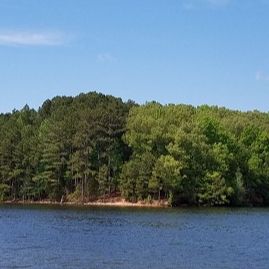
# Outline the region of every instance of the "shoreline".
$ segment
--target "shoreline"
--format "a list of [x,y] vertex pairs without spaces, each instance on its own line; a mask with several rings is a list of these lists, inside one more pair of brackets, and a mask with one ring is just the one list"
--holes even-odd
[[20,200],[14,200],[16,201],[9,200],[0,202],[0,206],[1,204],[10,205],[48,205],[69,206],[89,207],[93,206],[102,207],[120,207],[125,208],[123,207],[146,208],[167,208],[171,207],[169,206],[167,201],[152,201],[152,203],[141,201],[134,203],[126,201],[123,199],[119,199],[115,200],[111,199],[106,201],[104,200],[98,200],[90,202],[83,202],[85,203],[79,202],[61,202],[46,200],[37,201],[25,200],[26,201]]
[[98,200],[90,202],[84,202],[84,203],[77,201],[73,202],[73,201],[60,202],[48,200],[35,201],[29,200],[12,200],[0,201],[0,206],[3,205],[34,205],[39,206],[37,205],[43,206],[41,205],[48,206],[65,206],[86,208],[95,207],[104,207],[127,208],[157,208],[155,209],[162,208],[207,208],[231,208],[229,209],[236,208],[269,208],[269,206],[259,205],[253,205],[247,204],[249,205],[229,206],[220,206],[196,205],[192,205],[182,204],[177,206],[173,206],[169,205],[167,200],[163,200],[160,202],[157,200],[152,201],[151,203],[143,201],[139,201],[135,203],[126,201],[123,199],[115,201],[110,201]]

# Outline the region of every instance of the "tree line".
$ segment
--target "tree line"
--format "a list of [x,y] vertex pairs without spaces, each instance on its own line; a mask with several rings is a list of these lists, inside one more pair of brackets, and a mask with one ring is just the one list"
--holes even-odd
[[56,97],[51,100],[46,100],[38,110],[30,109],[27,105],[21,110],[14,110],[10,113],[0,114],[0,200],[31,200],[74,201],[83,202],[115,196],[121,196],[130,201],[144,200],[150,202],[154,200],[166,200],[172,205],[179,205],[183,204],[220,206],[225,205],[269,205],[269,114],[257,111],[243,112],[212,106],[164,105],[154,102],[139,105],[132,101],[123,102],[120,98],[93,92],[72,97]]

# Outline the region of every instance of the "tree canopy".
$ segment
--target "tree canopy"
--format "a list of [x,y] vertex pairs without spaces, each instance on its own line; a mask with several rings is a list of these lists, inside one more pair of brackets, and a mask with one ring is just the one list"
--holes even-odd
[[269,205],[269,114],[256,111],[248,112],[235,111],[224,108],[205,106],[194,107],[189,105],[164,105],[154,102],[138,105],[132,101],[124,102],[119,98],[93,92],[72,97],[56,97],[51,100],[46,100],[37,111],[26,106],[21,110],[15,110],[10,113],[0,114],[0,200],[40,200],[47,199],[58,201],[63,199],[73,201],[88,201],[103,197],[119,195],[130,201],[167,199],[173,205],[185,204],[218,206],[227,205]]

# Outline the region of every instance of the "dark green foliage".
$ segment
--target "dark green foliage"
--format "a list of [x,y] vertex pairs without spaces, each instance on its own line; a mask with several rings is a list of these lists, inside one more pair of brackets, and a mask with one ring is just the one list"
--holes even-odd
[[76,97],[56,97],[51,100],[47,100],[37,112],[27,106],[20,111],[13,111],[13,114],[0,114],[0,199],[7,199],[36,200],[47,199],[60,201],[62,198],[75,197],[80,200],[88,200],[103,195],[111,195],[118,190],[118,180],[122,165],[129,157],[129,150],[122,140],[123,135],[129,110],[133,103],[123,103],[121,99],[92,92],[87,94],[82,94]]
[[261,112],[245,112],[233,111],[223,108],[203,106],[197,108],[184,105],[163,105],[153,102],[140,106],[131,101],[125,103],[120,99],[94,92],[73,97],[57,97],[45,101],[37,112],[26,105],[22,110],[0,115],[0,200],[67,200],[86,201],[114,196],[120,194],[128,200],[133,201],[144,200],[148,201],[166,199],[173,205],[184,204],[221,206],[226,205],[269,205],[269,115]]

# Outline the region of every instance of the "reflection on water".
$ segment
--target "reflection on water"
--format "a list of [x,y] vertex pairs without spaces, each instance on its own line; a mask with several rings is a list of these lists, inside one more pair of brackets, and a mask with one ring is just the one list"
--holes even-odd
[[269,258],[268,254],[269,246],[269,210],[265,209],[135,209],[99,208],[95,207],[90,208],[43,206],[0,206],[0,268],[80,268],[121,269],[152,268],[156,269],[173,268],[179,269],[222,268],[248,268],[269,269]]

